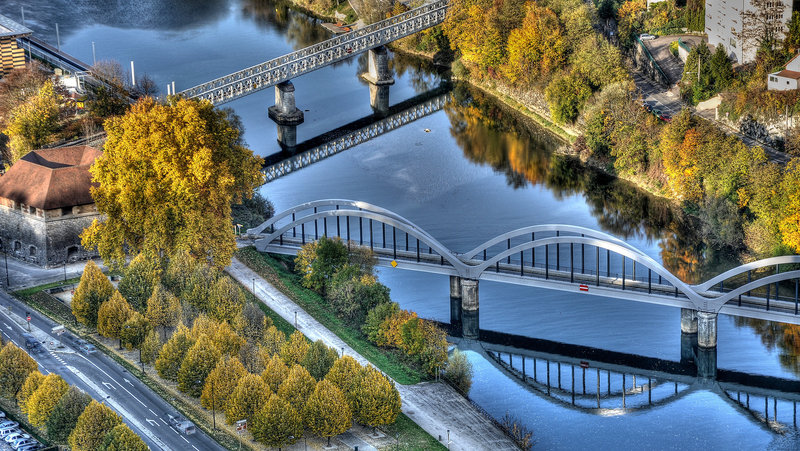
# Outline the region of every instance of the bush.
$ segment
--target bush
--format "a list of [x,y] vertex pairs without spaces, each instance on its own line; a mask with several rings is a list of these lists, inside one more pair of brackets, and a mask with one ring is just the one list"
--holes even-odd
[[466,355],[457,349],[455,349],[453,353],[450,355],[445,372],[444,377],[449,381],[461,392],[465,394],[468,394],[471,387],[473,374],[473,368]]

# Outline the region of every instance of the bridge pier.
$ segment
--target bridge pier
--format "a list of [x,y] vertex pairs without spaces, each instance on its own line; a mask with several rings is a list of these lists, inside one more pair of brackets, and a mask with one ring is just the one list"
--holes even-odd
[[279,123],[277,125],[277,140],[282,149],[291,151],[295,149],[297,145],[297,125],[283,125]]
[[717,313],[698,311],[697,316],[698,346],[702,348],[716,348],[717,344]]
[[286,81],[275,85],[275,105],[268,108],[268,116],[279,125],[294,126],[301,124],[304,120],[304,113],[296,107],[295,100],[295,89],[291,81]]
[[695,357],[698,340],[698,325],[696,311],[692,309],[681,308],[681,363],[687,363],[695,361]]
[[468,339],[479,339],[479,301],[478,280],[468,279],[460,279],[461,289],[461,307],[462,337]]
[[380,85],[369,83],[370,95],[370,105],[377,116],[384,116],[388,114],[389,110],[389,85]]
[[368,51],[368,71],[361,76],[372,85],[389,85],[394,84],[393,76],[388,64],[389,57],[386,47],[382,45]]
[[456,327],[461,326],[462,315],[461,304],[462,290],[460,277],[456,276],[450,276],[450,324]]

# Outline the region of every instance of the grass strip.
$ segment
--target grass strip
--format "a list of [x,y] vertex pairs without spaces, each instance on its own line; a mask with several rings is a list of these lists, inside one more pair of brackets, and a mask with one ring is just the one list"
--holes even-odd
[[427,379],[424,373],[411,367],[401,360],[401,356],[390,352],[384,352],[375,345],[367,340],[361,332],[348,325],[335,315],[321,295],[302,286],[300,277],[289,270],[289,262],[268,254],[262,254],[252,247],[238,249],[235,256],[244,264],[264,278],[289,297],[324,326],[333,332],[360,354],[399,383],[404,385],[415,384]]
[[[397,445],[397,449],[411,451],[444,450],[448,449],[445,444],[440,442],[403,413],[400,413],[397,418],[394,424],[386,426],[382,429],[388,436],[394,438]],[[394,447],[389,447],[389,449],[394,449]],[[446,441],[448,439],[442,438]]]

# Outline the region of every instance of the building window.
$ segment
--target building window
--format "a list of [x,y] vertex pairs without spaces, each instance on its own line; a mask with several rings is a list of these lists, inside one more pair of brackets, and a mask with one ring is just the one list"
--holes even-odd
[[64,216],[72,214],[72,207],[62,207],[61,210],[61,215]]
[[30,246],[29,249],[29,257],[30,255],[32,257],[36,255],[36,250],[37,250],[35,246]]

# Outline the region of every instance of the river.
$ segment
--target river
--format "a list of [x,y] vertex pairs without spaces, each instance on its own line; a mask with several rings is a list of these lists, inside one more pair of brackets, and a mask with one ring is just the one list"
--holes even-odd
[[[457,85],[447,108],[264,186],[262,190],[279,211],[299,203],[327,197],[363,200],[392,210],[415,222],[454,251],[465,251],[496,235],[523,226],[547,223],[575,224],[607,231],[626,240],[689,281],[705,279],[735,264],[731,258],[704,246],[697,225],[663,200],[646,195],[629,184],[583,168],[574,161],[552,154],[559,141],[481,94]],[[174,80],[178,91],[324,39],[329,35],[317,22],[271,2],[254,0],[132,0],[5,0],[0,12],[19,21],[21,3],[25,6],[26,23],[39,36],[55,44],[57,22],[62,49],[90,63],[94,41],[96,59],[116,59],[127,69],[134,60],[137,75],[147,73],[163,91]],[[796,429],[792,427],[792,411],[778,410],[778,420],[791,426],[785,436],[770,431],[744,410],[737,409],[712,390],[698,390],[655,408],[609,416],[566,408],[546,396],[527,390],[479,355],[470,353],[476,375],[470,397],[497,418],[508,412],[534,431],[536,446],[541,449],[620,448],[797,449]],[[481,328],[679,362],[680,358],[679,310],[673,308],[481,281],[480,298]],[[297,128],[300,143],[372,113],[367,85],[357,77],[367,62],[363,55],[293,80],[298,106],[305,111],[305,123]],[[724,315],[719,318],[718,367],[722,369],[794,380],[798,378],[797,350],[780,340],[780,324],[744,324]],[[381,270],[380,279],[391,288],[393,300],[425,317],[449,322],[448,281],[445,277],[398,270]],[[279,151],[275,124],[267,118],[267,108],[274,102],[271,88],[228,104],[242,118],[247,143],[259,155],[266,156]],[[396,82],[390,89],[390,104],[396,104],[438,86],[444,76],[409,58],[393,58]]]

